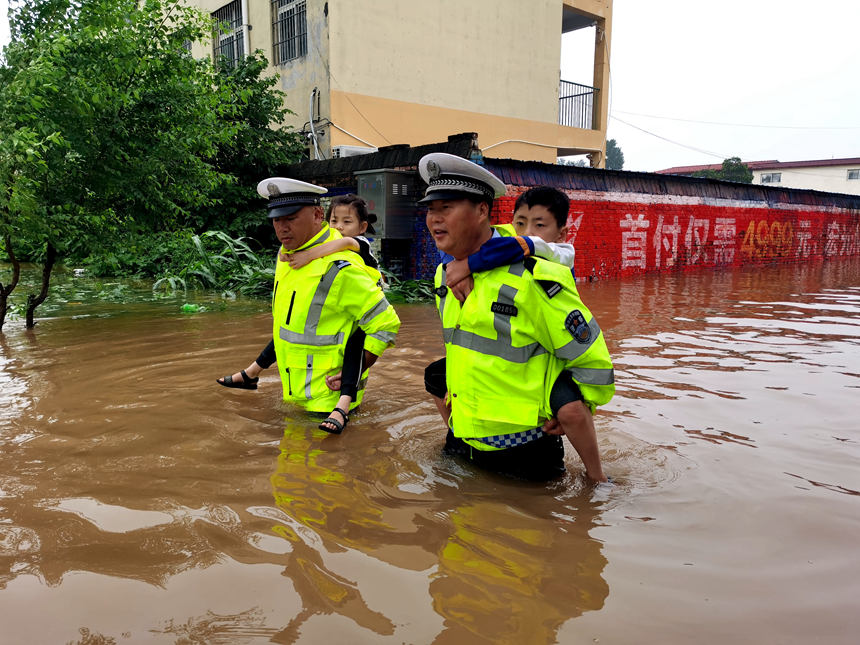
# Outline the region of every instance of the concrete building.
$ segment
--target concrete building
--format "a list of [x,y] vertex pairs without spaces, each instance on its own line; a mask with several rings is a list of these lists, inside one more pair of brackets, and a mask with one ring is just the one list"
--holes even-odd
[[[352,155],[394,144],[420,145],[443,140],[452,132],[476,132],[493,156],[555,163],[557,156],[589,154],[594,167],[604,167],[608,101],[612,0],[426,0],[422,2],[388,0],[186,0],[222,22],[208,50],[201,43],[194,46],[195,55],[214,53],[232,60],[258,49],[264,52],[286,95],[285,105],[296,114],[288,123],[308,134],[310,159]],[[561,34],[595,26],[593,77],[585,85],[560,78]]]
[[[816,190],[826,192],[860,195],[860,158],[851,158],[782,162],[774,160],[745,162],[753,173],[753,183],[778,187]],[[701,170],[721,170],[721,164],[675,167],[657,171],[658,174],[689,175]]]

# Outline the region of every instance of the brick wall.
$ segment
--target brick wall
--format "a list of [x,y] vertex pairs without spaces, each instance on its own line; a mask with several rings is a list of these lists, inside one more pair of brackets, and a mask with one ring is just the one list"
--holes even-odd
[[[571,199],[568,240],[576,247],[575,273],[579,279],[601,279],[659,270],[674,270],[697,267],[732,267],[750,264],[804,262],[808,260],[860,255],[860,214],[857,209],[785,203],[771,204],[759,201],[684,195],[659,195],[642,193],[565,190]],[[507,195],[497,200],[491,215],[493,223],[510,223],[515,199],[529,186],[509,186]]]

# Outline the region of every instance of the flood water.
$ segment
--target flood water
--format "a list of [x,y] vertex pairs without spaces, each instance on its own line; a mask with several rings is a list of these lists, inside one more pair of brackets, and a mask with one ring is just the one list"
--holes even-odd
[[444,430],[423,390],[423,365],[441,356],[440,325],[430,305],[401,305],[402,330],[397,345],[374,366],[366,403],[341,437],[325,434],[310,420],[281,405],[277,371],[267,371],[257,392],[226,390],[213,380],[250,363],[272,329],[263,302],[183,316],[176,301],[63,303],[28,333],[19,322],[8,322],[0,339],[0,643],[11,643],[756,643],[857,643],[860,628],[860,258],[798,267],[762,267],[726,273],[688,272],[585,284],[580,289],[606,334],[616,367],[617,395],[595,418],[605,467],[616,485],[594,489],[583,482],[576,454],[566,445],[569,476],[550,485],[525,484],[478,472],[440,455]]

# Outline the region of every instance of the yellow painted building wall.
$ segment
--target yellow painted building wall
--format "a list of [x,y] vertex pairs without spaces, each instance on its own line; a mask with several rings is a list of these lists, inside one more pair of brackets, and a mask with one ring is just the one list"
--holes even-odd
[[[447,140],[450,134],[477,131],[479,144],[489,156],[555,162],[557,155],[604,150],[606,92],[598,92],[595,103],[596,131],[559,126],[558,103],[563,8],[585,10],[609,24],[611,20],[611,0],[324,0],[306,0],[308,55],[269,69],[280,76],[279,88],[286,93],[285,105],[296,114],[286,122],[297,129],[306,128],[310,117],[309,101],[314,87],[319,89],[320,147],[326,157],[334,146],[378,147],[393,144],[419,145]],[[271,0],[247,0],[250,52],[260,48],[271,62],[273,58]],[[608,88],[608,46],[603,53],[595,51],[595,86]],[[210,14],[228,3],[224,0],[186,0]],[[197,48],[194,54],[211,53],[209,49]]]
[[556,0],[530,0],[525,4],[520,0],[437,0],[430,2],[405,2],[401,0],[352,0],[330,3],[330,56],[333,90],[406,102],[530,120],[551,122],[557,119],[557,98],[561,49],[561,4]]

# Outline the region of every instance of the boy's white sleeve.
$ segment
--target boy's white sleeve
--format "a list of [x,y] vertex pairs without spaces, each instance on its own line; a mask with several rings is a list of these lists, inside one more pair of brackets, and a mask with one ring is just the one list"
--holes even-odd
[[529,239],[533,242],[534,248],[534,255],[568,267],[573,267],[575,256],[575,249],[571,244],[563,243],[548,243],[541,238],[536,236],[530,236]]

